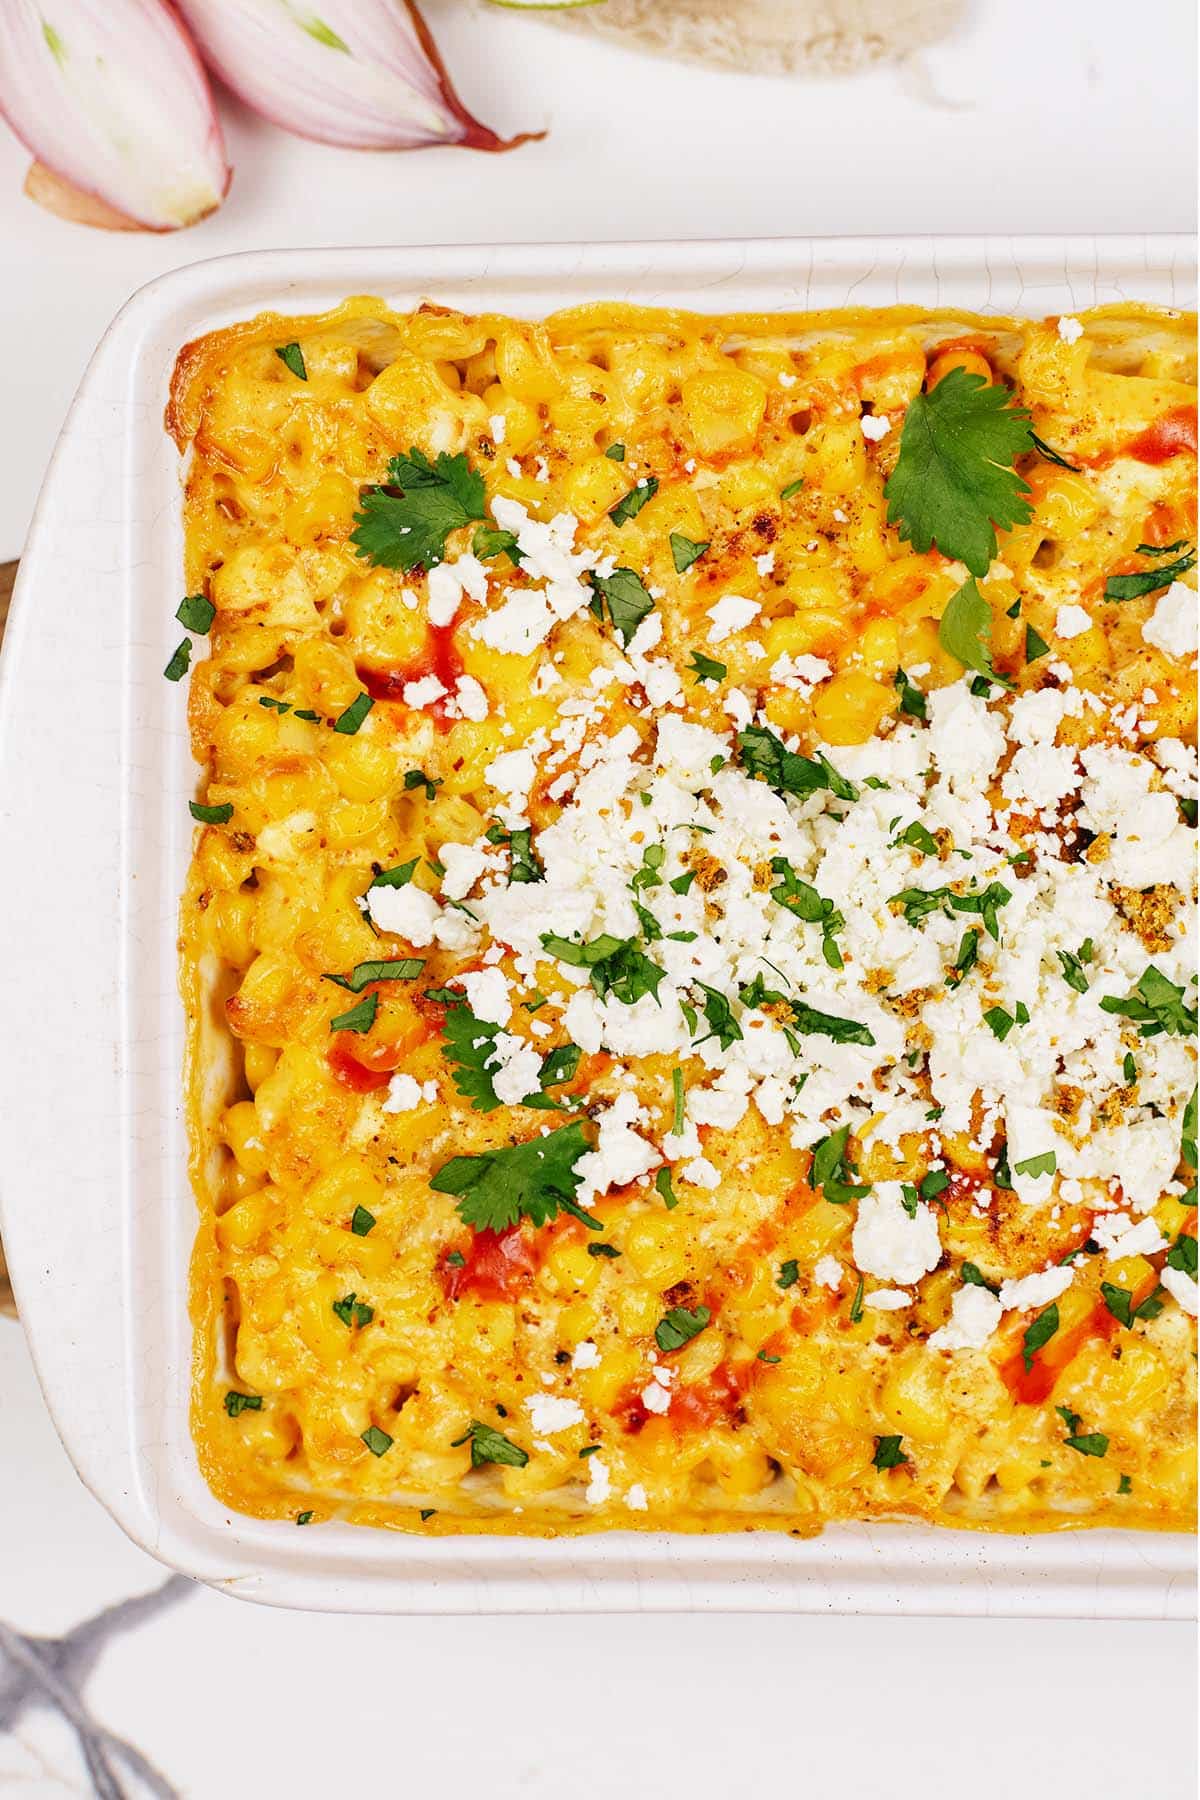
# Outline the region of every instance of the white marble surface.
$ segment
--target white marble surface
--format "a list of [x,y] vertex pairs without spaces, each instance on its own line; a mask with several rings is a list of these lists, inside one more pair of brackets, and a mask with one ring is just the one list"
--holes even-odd
[[[19,195],[24,153],[0,135],[0,329],[9,348],[0,385],[0,559],[20,551],[38,481],[72,388],[105,322],[134,287],[165,269],[200,257],[267,245],[892,231],[1179,230],[1194,225],[1193,8],[1189,0],[1142,0],[1135,33],[1119,0],[971,0],[962,32],[908,70],[810,86],[675,69],[500,14],[475,25],[466,0],[429,8],[464,92],[490,122],[509,127],[549,123],[548,143],[491,161],[452,151],[369,159],[293,141],[227,107],[236,186],[223,212],[194,231],[167,238],[104,237],[49,219]],[[686,1793],[700,1800],[753,1791],[759,1782],[829,1783],[851,1800],[899,1777],[932,1796],[994,1800],[1034,1786],[1076,1800],[1105,1789],[1140,1792],[1150,1772],[1164,1800],[1194,1793],[1194,1635],[1188,1626],[762,1617],[359,1619],[274,1613],[197,1590],[103,1649],[83,1692],[99,1723],[138,1744],[177,1792],[205,1800],[248,1794],[314,1796],[357,1785],[440,1797]],[[43,1411],[19,1329],[0,1319],[0,1619],[24,1633],[62,1635],[101,1606],[158,1585],[163,1571],[128,1544],[76,1481]],[[47,1708],[27,1708],[0,1744],[0,1789],[33,1796],[94,1792],[71,1731]]]
[[27,155],[0,125],[0,336],[9,348],[0,382],[0,561],[19,552],[42,471],[70,396],[102,329],[133,288],[172,266],[235,250],[320,244],[466,242],[860,233],[993,233],[1193,230],[1195,210],[1193,131],[1195,9],[1192,0],[1140,0],[1133,30],[1128,0],[965,0],[961,30],[909,67],[814,84],[674,66],[469,0],[431,0],[428,11],[465,96],[488,122],[507,129],[550,127],[546,141],[497,158],[448,149],[393,157],[332,150],[289,137],[225,104],[234,186],[223,209],[195,229],[162,237],[88,232],[48,216],[20,194]]

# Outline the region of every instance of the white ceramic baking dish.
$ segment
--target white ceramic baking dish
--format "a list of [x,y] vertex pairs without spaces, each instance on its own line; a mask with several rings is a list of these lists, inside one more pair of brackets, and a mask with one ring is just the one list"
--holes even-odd
[[179,346],[204,331],[266,308],[317,311],[354,292],[534,314],[597,296],[714,310],[906,303],[1039,315],[1128,298],[1193,305],[1194,248],[1186,239],[816,241],[320,251],[242,255],[178,270],[136,293],[101,341],[64,428],[42,492],[21,572],[0,673],[0,925],[7,1005],[0,1045],[2,1228],[19,1304],[49,1406],[81,1477],[132,1538],[164,1562],[233,1593],[294,1607],[391,1611],[723,1609],[1187,1617],[1195,1594],[1193,1542],[1185,1537],[1086,1531],[1022,1538],[880,1526],[839,1528],[806,1543],[765,1533],[708,1537],[616,1534],[559,1541],[471,1537],[433,1540],[340,1526],[312,1531],[230,1515],[202,1483],[189,1439],[186,1274],[194,1225],[180,1096],[183,1021],[176,983],[176,909],[191,837],[186,801],[196,790],[185,734],[184,693],[160,674],[179,633],[172,614],[181,585],[180,463],[161,426],[169,377]]

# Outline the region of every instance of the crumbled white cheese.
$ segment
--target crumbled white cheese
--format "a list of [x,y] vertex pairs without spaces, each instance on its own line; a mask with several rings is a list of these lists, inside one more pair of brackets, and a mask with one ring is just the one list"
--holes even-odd
[[595,1342],[589,1339],[585,1339],[576,1345],[572,1355],[572,1367],[576,1370],[586,1370],[599,1366],[601,1359],[599,1350]]
[[419,949],[433,942],[435,924],[439,917],[439,909],[433,897],[410,882],[402,887],[372,886],[365,895],[366,910],[375,926],[380,930],[402,936]]
[[1093,623],[1092,617],[1083,607],[1073,603],[1069,603],[1058,607],[1055,623],[1055,633],[1059,638],[1067,640],[1075,638],[1090,629]]
[[951,1351],[983,1349],[999,1324],[1003,1310],[1000,1300],[985,1288],[977,1285],[963,1285],[954,1293],[951,1303],[951,1315],[945,1324],[933,1332],[927,1341],[930,1349]]
[[438,677],[431,674],[405,684],[402,692],[404,703],[415,710],[421,710],[447,695],[448,690]]
[[499,967],[489,967],[481,970],[472,970],[453,978],[454,984],[463,988],[472,1011],[480,1021],[506,1025],[511,1018],[512,1008],[508,979]]
[[890,418],[885,414],[864,414],[859,421],[863,436],[870,442],[879,442],[887,435],[891,428]]
[[735,594],[727,594],[706,611],[711,624],[707,635],[709,644],[718,644],[746,627],[761,610],[761,603]]
[[492,1074],[492,1085],[498,1099],[505,1105],[517,1106],[528,1096],[538,1093],[541,1057],[538,1051],[524,1039],[515,1034],[501,1032],[495,1037],[492,1056],[489,1060],[489,1070]]
[[1197,1317],[1198,1295],[1198,1285],[1196,1279],[1188,1275],[1185,1271],[1164,1267],[1161,1273],[1161,1283],[1178,1303],[1182,1309],[1193,1317]]
[[1195,657],[1197,652],[1198,595],[1196,590],[1176,580],[1158,597],[1153,614],[1142,626],[1142,636],[1148,642],[1173,658]]
[[1057,328],[1057,334],[1062,341],[1068,344],[1075,344],[1084,334],[1084,327],[1078,319],[1071,316],[1063,316],[1058,319]]
[[397,1073],[392,1076],[388,1084],[387,1094],[382,1104],[382,1111],[397,1114],[414,1110],[421,1104],[422,1096],[420,1084],[410,1075],[403,1073]]
[[814,1279],[818,1284],[835,1291],[840,1289],[842,1282],[842,1267],[835,1257],[827,1254],[822,1256],[814,1266],[813,1273]]
[[524,1402],[525,1409],[529,1412],[532,1429],[541,1436],[549,1437],[562,1432],[584,1421],[585,1416],[582,1407],[573,1399],[543,1393],[528,1396]]
[[594,1506],[604,1504],[611,1496],[611,1475],[609,1467],[598,1454],[587,1459],[588,1483],[584,1497],[589,1504]]
[[899,1182],[880,1183],[861,1199],[851,1239],[855,1262],[860,1271],[899,1283],[912,1283],[936,1267],[942,1255],[936,1214],[924,1201],[918,1201],[912,1217],[906,1209]]
[[634,1483],[627,1491],[624,1497],[626,1506],[633,1510],[645,1512],[648,1508],[648,1502],[644,1487],[641,1483]]
[[1000,1304],[1006,1310],[1042,1309],[1058,1298],[1071,1286],[1074,1276],[1073,1269],[1070,1265],[1053,1267],[1018,1279],[1010,1279],[1003,1282],[1000,1291]]

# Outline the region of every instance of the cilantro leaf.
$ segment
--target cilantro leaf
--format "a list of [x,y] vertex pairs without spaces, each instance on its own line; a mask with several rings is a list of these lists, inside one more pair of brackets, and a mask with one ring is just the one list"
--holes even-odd
[[971,578],[952,596],[939,622],[938,633],[940,646],[967,668],[974,670],[990,681],[1006,687],[1013,685],[995,671],[991,651],[992,614],[989,605],[980,592],[975,579]]
[[1197,1009],[1185,1006],[1184,988],[1175,986],[1155,965],[1150,964],[1137,983],[1133,993],[1124,999],[1112,996],[1101,998],[1101,1010],[1140,1022],[1140,1035],[1147,1038],[1166,1033],[1183,1036],[1193,1035],[1197,1029]]
[[361,1439],[373,1456],[382,1457],[392,1446],[394,1440],[391,1436],[375,1425],[371,1425],[360,1435]]
[[196,821],[203,824],[221,824],[229,822],[233,815],[234,808],[232,802],[228,802],[210,805],[189,801],[189,812]]
[[699,982],[697,984],[705,996],[703,1007],[705,1019],[710,1029],[697,1043],[702,1043],[713,1037],[717,1039],[722,1050],[728,1050],[734,1042],[743,1039],[743,1032],[733,1015],[729,1000],[716,989]]
[[509,885],[534,883],[544,880],[544,869],[532,846],[532,828],[510,830],[496,823],[485,834],[489,842],[508,847],[510,855]]
[[417,979],[425,967],[425,958],[404,958],[388,961],[370,961],[357,964],[349,976],[325,973],[321,978],[341,987],[354,994],[359,994],[369,984],[384,981],[409,981]]
[[381,870],[373,877],[370,888],[401,888],[409,883],[420,859],[415,857],[405,863]]
[[882,1471],[911,1462],[910,1458],[902,1452],[903,1437],[899,1435],[886,1435],[875,1438],[876,1446],[872,1461],[875,1468]]
[[203,635],[208,632],[215,617],[216,607],[204,594],[192,594],[184,597],[176,611],[175,617],[188,631]]
[[281,346],[275,347],[274,353],[293,375],[302,381],[307,381],[307,371],[302,351],[298,342],[293,341]]
[[454,1448],[470,1440],[472,1469],[489,1464],[522,1467],[526,1466],[529,1460],[528,1453],[493,1428],[474,1419],[463,1437],[454,1441]]
[[602,623],[606,610],[612,627],[627,647],[641,622],[654,608],[653,600],[636,571],[619,566],[607,577],[592,571],[588,577],[594,596],[589,608]]
[[1056,1303],[1052,1303],[1031,1322],[1023,1335],[1022,1354],[1026,1374],[1032,1370],[1034,1354],[1046,1344],[1058,1332],[1060,1321],[1059,1310]]
[[333,723],[334,731],[344,735],[353,735],[357,733],[363,722],[374,706],[374,699],[363,690],[356,698],[339,716]]
[[516,1225],[523,1216],[539,1227],[556,1217],[561,1209],[568,1212],[596,1231],[600,1224],[576,1204],[574,1197],[580,1178],[575,1166],[590,1147],[579,1121],[528,1141],[485,1153],[453,1157],[433,1175],[430,1185],[434,1191],[458,1196],[458,1215],[476,1231],[487,1228],[502,1231]]
[[520,566],[521,558],[516,535],[509,530],[491,527],[481,522],[476,528],[472,541],[472,553],[481,560],[489,559],[505,554],[514,566]]
[[906,411],[897,464],[883,491],[888,502],[888,519],[919,553],[927,552],[935,542],[943,555],[964,562],[974,576],[983,576],[997,550],[996,528],[1009,529],[1032,519],[1028,486],[1012,465],[1016,456],[1032,448],[1029,412],[1014,403],[1007,389],[966,370],[952,369],[929,393],[918,393]]
[[332,1302],[332,1309],[335,1315],[348,1329],[360,1328],[370,1323],[374,1317],[374,1308],[363,1302],[358,1301],[356,1293],[352,1291],[338,1301]]
[[699,542],[690,539],[681,533],[673,532],[668,536],[675,570],[680,574],[687,572],[705,553],[710,547],[709,541]]
[[1110,1441],[1104,1433],[1096,1432],[1088,1434],[1067,1436],[1064,1440],[1065,1445],[1081,1455],[1098,1458],[1102,1458],[1106,1455]]
[[359,556],[374,565],[411,571],[418,567],[429,570],[444,559],[446,537],[454,530],[486,517],[483,475],[472,469],[465,454],[440,452],[433,463],[422,450],[415,447],[390,459],[385,485],[363,488],[351,540]]
[[820,1035],[830,1038],[833,1042],[874,1046],[876,1041],[868,1027],[857,1021],[826,1013],[801,1002],[789,1001],[792,1026],[803,1035]]
[[698,652],[693,652],[689,666],[697,683],[706,682],[718,683],[725,679],[727,672],[727,665]]
[[260,1411],[262,1407],[262,1397],[229,1389],[224,1396],[224,1406],[229,1418],[235,1418],[245,1411]]
[[638,949],[634,939],[621,940],[608,933],[583,944],[554,934],[542,934],[540,941],[551,954],[571,966],[588,968],[593,989],[601,1000],[611,995],[625,1004],[632,1005],[647,992],[657,997],[657,989],[667,973]]
[[1156,568],[1135,573],[1110,577],[1105,582],[1104,599],[1115,602],[1123,602],[1156,593],[1166,588],[1196,566],[1197,556],[1195,549],[1189,549],[1174,561],[1160,564]]
[[355,1208],[350,1221],[350,1229],[353,1234],[360,1237],[368,1235],[377,1222],[375,1215],[359,1203]]
[[1192,1279],[1196,1278],[1198,1265],[1196,1236],[1185,1233],[1181,1233],[1166,1255],[1166,1266],[1189,1275]]
[[164,677],[171,682],[178,682],[187,673],[190,663],[192,646],[190,639],[184,638],[177,646],[163,670]]
[[776,1284],[781,1290],[785,1290],[796,1284],[799,1277],[798,1259],[790,1258],[780,1263],[778,1274],[776,1278]]
[[657,477],[651,476],[639,482],[609,511],[609,517],[619,526],[636,516],[658,490],[659,483]]
[[825,1199],[832,1204],[839,1205],[864,1196],[870,1191],[869,1186],[852,1183],[851,1179],[857,1171],[848,1163],[847,1150],[850,1128],[848,1123],[812,1145],[812,1159],[808,1179],[811,1187],[821,1191]]
[[330,1031],[348,1031],[360,1034],[364,1034],[370,1031],[374,1023],[378,1008],[378,995],[372,992],[357,1006],[331,1019],[329,1027]]
[[752,777],[763,779],[777,791],[803,798],[818,790],[827,790],[839,798],[849,801],[858,799],[858,790],[832,766],[821,753],[814,760],[789,751],[780,738],[766,727],[754,725],[739,733],[737,743],[746,769]]
[[660,1350],[667,1353],[680,1349],[707,1326],[711,1318],[711,1310],[702,1304],[691,1310],[681,1306],[670,1309],[660,1321],[655,1330],[655,1340]]
[[478,1019],[464,999],[446,1008],[442,1024],[443,1055],[454,1067],[453,1081],[458,1093],[471,1101],[472,1109],[485,1113],[498,1109],[502,1103],[496,1094],[492,1079],[497,1071],[491,1066],[495,1051],[495,1040],[501,1029],[498,1024]]
[[1025,658],[1027,665],[1049,654],[1050,647],[1031,624],[1027,623],[1025,633]]

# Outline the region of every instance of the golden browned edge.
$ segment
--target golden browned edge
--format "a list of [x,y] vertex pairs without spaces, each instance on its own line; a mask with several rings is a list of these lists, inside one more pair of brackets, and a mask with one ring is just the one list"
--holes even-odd
[[[187,1020],[184,1073],[189,1130],[189,1174],[201,1216],[189,1270],[189,1315],[193,1330],[191,1409],[194,1428],[201,1418],[201,1397],[215,1369],[220,1310],[216,1284],[215,1205],[209,1174],[216,1153],[216,1112],[232,1095],[227,1038],[220,1018],[219,969],[200,969],[187,958],[180,938],[180,987]],[[192,340],[181,349],[173,371],[163,424],[182,455],[192,442],[216,367],[238,347],[363,321],[378,332],[395,313],[380,297],[355,296],[327,312],[307,315],[264,313]],[[816,335],[875,322],[927,328],[930,342],[953,330],[988,338],[1003,369],[1006,336],[1023,328],[1023,318],[908,306],[884,308],[848,308],[806,312],[704,314],[705,321],[730,336]],[[545,1538],[597,1535],[595,1526],[585,1517],[527,1521],[508,1512],[436,1514],[423,1522],[416,1506],[402,1508],[366,1503],[331,1506],[312,1499],[313,1523],[331,1518],[424,1536],[494,1535]],[[942,1510],[932,1519],[917,1509],[872,1514],[871,1523],[905,1523],[1011,1536],[1045,1535],[1069,1530],[1113,1528],[1194,1533],[1195,1516],[1133,1518],[1110,1504],[1079,1514],[1046,1515],[1015,1521]],[[1095,360],[1119,367],[1123,349],[1136,333],[1140,342],[1153,326],[1173,337],[1196,333],[1197,314],[1143,303],[1124,302],[1087,310],[1088,330],[1107,323]],[[670,335],[696,320],[696,312],[600,301],[558,311],[542,321],[550,334],[576,335],[593,323]],[[760,1514],[728,1510],[672,1517],[669,1530],[678,1535],[771,1531],[801,1538],[819,1537],[829,1521],[764,1509]],[[226,1468],[212,1455],[204,1432],[193,1429],[200,1470],[217,1499],[243,1512],[246,1496],[226,1479]],[[259,1496],[256,1516],[291,1521],[297,1495]],[[662,1522],[633,1513],[620,1529],[662,1533]],[[194,876],[190,874],[180,913],[192,897]],[[458,311],[425,301],[422,311]]]

